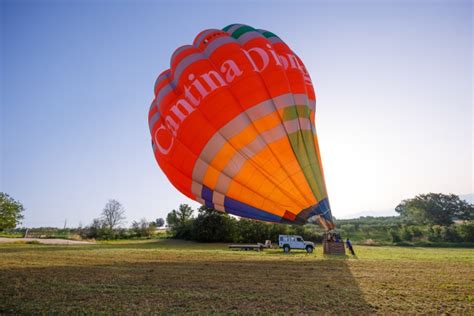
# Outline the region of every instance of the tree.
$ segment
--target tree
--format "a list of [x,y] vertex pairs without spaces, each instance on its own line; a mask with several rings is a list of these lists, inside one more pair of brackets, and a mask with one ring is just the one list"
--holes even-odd
[[409,221],[418,224],[427,224],[448,226],[453,223],[453,219],[470,220],[474,220],[474,205],[460,199],[457,195],[451,194],[448,195],[439,193],[431,193],[419,195],[412,199],[404,200],[394,209],[403,217]]
[[16,227],[21,221],[25,217],[21,214],[24,210],[23,205],[18,201],[15,200],[6,193],[0,192],[0,231],[7,229],[12,229]]
[[406,226],[402,228],[401,234],[401,238],[406,241],[412,241],[413,237],[413,235],[409,228],[409,227]]
[[167,222],[170,227],[184,225],[192,219],[193,210],[189,205],[185,204],[181,204],[178,209],[179,210],[172,210],[167,216]]
[[106,228],[112,230],[117,227],[124,222],[125,218],[125,211],[121,203],[113,199],[108,201],[103,210],[101,219]]
[[462,225],[459,225],[457,228],[459,232],[459,236],[466,242],[474,242],[474,223],[466,223]]
[[97,239],[102,237],[104,228],[103,226],[103,222],[100,218],[95,218],[91,224],[91,225],[82,230],[81,231],[81,236],[84,238],[92,238]]
[[192,215],[194,211],[189,205],[185,204],[181,204],[177,210],[172,210],[167,216],[166,220],[174,238],[185,239],[192,239],[192,223],[193,219]]
[[156,223],[156,227],[160,227],[164,226],[165,223],[163,218],[157,218],[155,222]]
[[437,242],[442,240],[441,231],[442,233],[442,226],[438,225],[433,225],[435,226],[429,226],[428,229],[428,240],[430,241]]
[[441,236],[443,241],[452,242],[460,242],[461,240],[457,230],[456,229],[455,225],[453,225],[444,227],[443,228],[441,232]]
[[135,237],[152,237],[156,229],[156,224],[153,222],[149,222],[144,218],[143,218],[139,221],[134,221],[132,222],[131,231]]
[[261,242],[269,238],[269,232],[272,225],[268,223],[253,220],[249,219],[242,218],[236,222],[236,231],[237,229],[236,240],[237,242],[248,243],[252,243]]
[[400,236],[397,230],[393,229],[391,229],[387,232],[389,232],[389,235],[392,241],[392,242],[397,243],[395,242],[400,242],[401,240]]
[[226,242],[233,241],[235,228],[234,221],[228,214],[214,210],[205,206],[201,206],[199,209],[199,214],[193,223],[193,239],[202,242]]

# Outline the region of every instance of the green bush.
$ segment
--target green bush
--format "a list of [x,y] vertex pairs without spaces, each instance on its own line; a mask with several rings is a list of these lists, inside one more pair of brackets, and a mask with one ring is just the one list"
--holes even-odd
[[442,235],[441,237],[442,227],[439,225],[432,225],[434,226],[429,226],[428,231],[428,240],[433,242],[442,241]]
[[230,242],[234,240],[235,230],[234,219],[227,214],[209,208],[201,207],[199,211],[199,214],[192,224],[192,238],[197,241],[204,242]]
[[474,242],[474,222],[472,223],[468,223],[457,226],[458,233],[463,242]]
[[261,242],[267,239],[271,238],[269,226],[272,225],[267,223],[245,219],[241,219],[236,222],[236,235],[234,239],[235,242],[246,243],[252,243]]
[[133,237],[138,238],[148,238],[153,237],[156,231],[156,224],[153,222],[149,222],[144,218],[139,221],[133,221],[128,233]]
[[442,241],[453,242],[459,242],[462,240],[461,239],[455,226],[456,225],[452,225],[450,226],[442,227],[441,234]]
[[423,237],[423,232],[419,227],[415,226],[414,226],[410,228],[412,229],[411,230],[413,238],[419,239]]
[[394,243],[401,242],[401,238],[399,233],[398,230],[392,229],[389,230],[389,235],[392,242]]
[[340,229],[341,233],[348,234],[352,234],[356,232],[356,226],[353,224],[344,224],[340,226]]
[[402,239],[406,241],[412,241],[413,237],[413,235],[409,227],[405,226],[404,226],[401,231],[401,239]]

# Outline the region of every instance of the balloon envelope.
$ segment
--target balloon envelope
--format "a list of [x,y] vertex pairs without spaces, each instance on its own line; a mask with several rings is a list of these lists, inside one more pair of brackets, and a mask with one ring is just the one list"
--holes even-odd
[[264,30],[258,30],[246,25],[232,24],[222,30],[212,29],[203,31],[196,36],[193,44],[180,47],[172,55],[169,69],[160,74],[155,83],[155,97],[149,110],[149,124],[154,154],[159,165],[173,185],[185,195],[211,208],[243,217],[265,221],[302,224],[316,220],[328,230],[334,227],[328,199],[315,127],[315,114],[316,98],[310,77],[300,58],[276,35]]

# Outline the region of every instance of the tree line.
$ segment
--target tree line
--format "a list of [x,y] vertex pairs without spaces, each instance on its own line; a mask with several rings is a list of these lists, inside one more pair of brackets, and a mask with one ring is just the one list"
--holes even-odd
[[142,238],[148,238],[156,236],[156,229],[165,225],[163,218],[158,218],[154,221],[149,221],[144,218],[138,221],[133,221],[129,228],[122,227],[126,218],[125,215],[125,210],[121,203],[113,199],[108,201],[103,210],[100,217],[96,218],[92,221],[92,224],[83,228],[81,227],[77,229],[76,233],[84,239],[104,239],[108,240],[115,239]]
[[[455,243],[474,243],[474,206],[453,194],[448,195],[435,193],[417,195],[411,199],[403,200],[395,209],[399,215],[390,217],[362,217],[358,219],[344,220],[335,219],[336,229],[343,237],[348,237],[357,242],[372,244],[393,243],[397,244],[418,243],[422,244],[427,242],[436,243],[442,242]],[[167,221],[171,236],[175,238],[205,242],[261,242],[267,240],[278,241],[278,234],[293,234],[300,235],[305,239],[320,242],[325,231],[318,226],[312,225],[299,226],[268,223],[244,219],[237,219],[224,213],[202,206],[198,209],[196,218],[194,210],[186,204],[181,204],[178,209],[170,212],[167,217]]]
[[166,220],[168,224],[170,236],[179,239],[191,240],[201,242],[223,242],[250,243],[263,242],[266,240],[277,241],[280,234],[293,235],[299,235],[307,240],[322,241],[322,231],[317,225],[289,225],[263,222],[242,218],[238,219],[226,213],[220,212],[202,205],[197,211],[197,216],[194,216],[195,212],[188,204],[181,204],[179,208],[168,213]]
[[4,232],[4,235],[15,237],[24,237],[27,233],[29,237],[52,238],[69,238],[74,237],[82,239],[108,239],[149,238],[157,235],[157,228],[163,227],[165,223],[163,218],[158,218],[153,221],[149,221],[144,218],[137,221],[132,221],[131,226],[127,228],[123,227],[125,222],[125,210],[121,203],[114,199],[109,200],[104,207],[99,217],[94,219],[91,224],[84,227],[70,228],[65,228],[61,229],[52,227],[26,228],[16,228],[22,221],[24,208],[22,204],[8,195],[0,192],[0,232]]
[[[467,202],[452,194],[429,193],[418,195],[411,199],[401,201],[394,210],[400,215],[388,217],[361,217],[357,219],[335,219],[337,230],[343,237],[348,237],[357,242],[366,243],[393,243],[397,244],[430,242],[435,243],[445,242],[452,243],[474,243],[474,205]],[[322,240],[323,229],[315,225],[307,225],[303,226],[269,223],[234,217],[222,212],[202,206],[196,211],[186,204],[181,205],[167,214],[167,237],[206,242],[234,242],[238,243],[261,242],[268,240],[276,241],[279,234],[300,235],[305,239],[318,242]],[[161,217],[151,222],[144,219],[132,222],[130,228],[124,228],[125,210],[118,200],[108,200],[99,217],[94,219],[91,224],[84,227],[62,230],[52,228],[36,229],[43,237],[65,237],[75,235],[84,239],[110,239],[149,238],[157,235],[157,229],[166,223]],[[23,205],[4,193],[0,193],[0,232],[14,229],[22,219]]]

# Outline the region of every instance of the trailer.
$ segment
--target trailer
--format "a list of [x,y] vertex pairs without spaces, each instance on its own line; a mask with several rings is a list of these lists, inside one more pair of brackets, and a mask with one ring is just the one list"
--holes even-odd
[[270,240],[266,240],[265,244],[260,243],[254,244],[234,244],[228,245],[229,249],[238,250],[243,250],[247,251],[252,250],[261,251],[266,248],[271,248],[271,242]]

